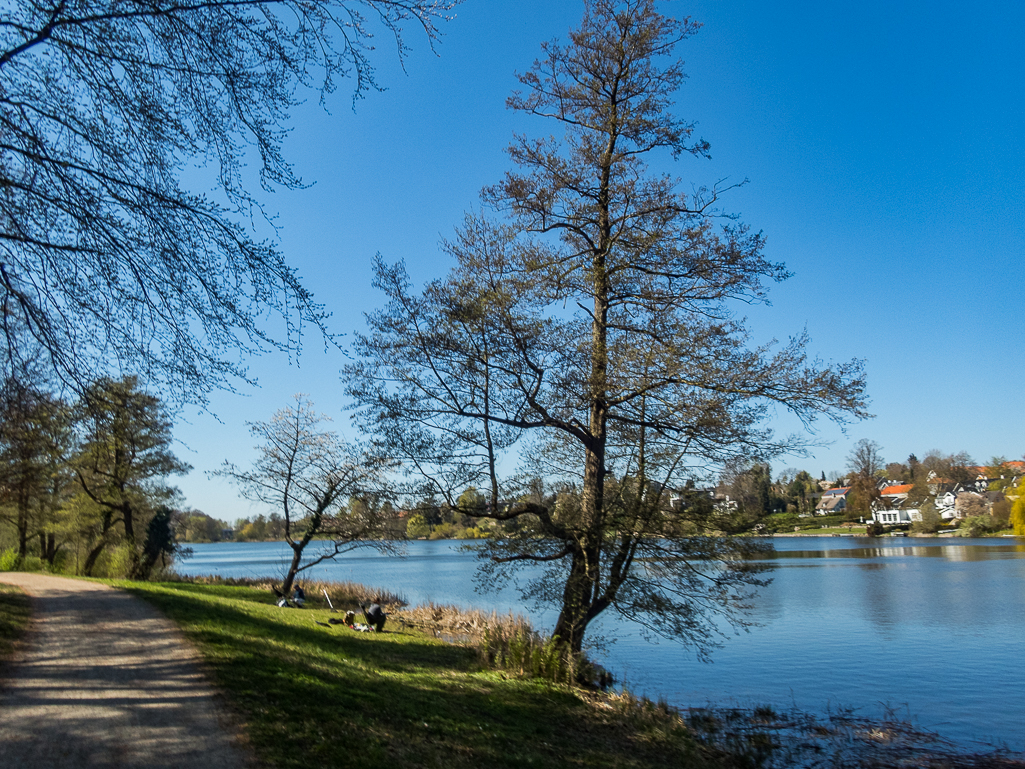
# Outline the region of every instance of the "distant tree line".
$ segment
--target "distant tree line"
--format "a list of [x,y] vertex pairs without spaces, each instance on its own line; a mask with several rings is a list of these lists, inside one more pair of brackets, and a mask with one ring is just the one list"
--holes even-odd
[[[922,510],[923,521],[915,524],[915,530],[921,533],[936,532],[941,522],[936,506],[937,491],[960,487],[967,490],[957,500],[958,521],[970,521],[972,529],[980,533],[1008,528],[1023,473],[1021,467],[1002,456],[995,456],[985,463],[979,463],[966,452],[948,453],[936,449],[926,452],[921,459],[912,453],[905,461],[886,462],[880,445],[868,439],[857,442],[849,455],[845,472],[821,473],[817,479],[806,470],[788,468],[774,476],[770,464],[757,461],[738,462],[724,468],[715,491],[717,501],[730,507],[741,524],[753,527],[759,524],[784,527],[794,523],[794,518],[812,515],[825,490],[850,487],[847,504],[841,516],[846,522],[868,519],[881,497],[881,486],[887,484],[908,486],[906,506]],[[982,474],[989,480],[986,489],[971,492]]]

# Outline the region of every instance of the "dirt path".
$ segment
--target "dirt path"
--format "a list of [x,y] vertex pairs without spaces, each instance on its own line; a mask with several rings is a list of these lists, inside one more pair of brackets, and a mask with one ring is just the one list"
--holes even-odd
[[252,765],[249,755],[239,744],[200,668],[198,655],[170,621],[136,597],[100,584],[34,574],[0,573],[0,581],[18,585],[32,597],[33,622],[25,643],[0,680],[0,764],[6,769],[89,769],[96,767],[238,769]]

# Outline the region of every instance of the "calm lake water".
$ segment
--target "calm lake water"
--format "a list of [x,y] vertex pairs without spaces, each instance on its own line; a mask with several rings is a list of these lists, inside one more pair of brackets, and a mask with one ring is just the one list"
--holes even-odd
[[[649,643],[636,626],[605,617],[596,631],[617,640],[596,657],[633,691],[682,706],[771,704],[778,709],[796,706],[819,714],[847,706],[864,715],[881,716],[889,709],[970,748],[980,741],[1025,752],[1025,539],[776,538],[772,585],[760,591],[751,617],[760,626],[727,640],[709,664],[698,662],[692,652],[668,642]],[[317,567],[310,576],[327,580],[350,580],[391,590],[414,604],[428,601],[529,614],[535,626],[552,629],[555,612],[525,612],[513,589],[481,594],[474,591],[475,558],[456,542],[407,542],[407,557],[386,556],[364,549]],[[180,573],[234,576],[280,576],[284,571],[289,548],[283,543],[220,543],[192,546],[196,555],[178,566]]]

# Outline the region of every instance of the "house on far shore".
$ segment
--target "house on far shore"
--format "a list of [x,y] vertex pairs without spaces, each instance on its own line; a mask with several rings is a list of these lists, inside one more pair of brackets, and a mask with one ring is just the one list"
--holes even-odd
[[887,485],[880,490],[880,498],[876,503],[872,515],[873,521],[883,524],[903,524],[923,520],[920,509],[907,506],[908,495],[912,488],[912,484]]
[[909,494],[913,487],[911,484],[887,485],[880,489],[879,507],[902,507],[906,502]]
[[845,511],[847,506],[847,496],[850,491],[850,487],[840,487],[842,488],[829,489],[824,491],[821,498],[817,504],[814,511],[816,515],[827,515],[839,513]]
[[883,524],[907,524],[922,520],[922,515],[920,509],[916,508],[892,508],[890,509],[884,509],[874,510],[872,514],[873,521]]

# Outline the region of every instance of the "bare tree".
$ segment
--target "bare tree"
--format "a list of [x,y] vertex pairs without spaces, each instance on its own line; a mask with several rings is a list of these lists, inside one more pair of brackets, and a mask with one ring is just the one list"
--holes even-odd
[[[4,4],[0,12],[0,327],[6,336],[9,367],[27,355],[26,342],[38,343],[54,376],[81,392],[99,375],[133,373],[162,384],[177,398],[203,402],[210,388],[246,378],[241,356],[270,348],[299,349],[302,326],[324,329],[325,315],[273,244],[256,238],[247,224],[263,211],[244,179],[246,161],[258,156],[260,184],[264,191],[301,185],[280,151],[291,111],[309,87],[329,95],[341,77],[354,78],[354,98],[377,86],[371,57],[374,28],[393,37],[401,59],[405,54],[404,26],[416,24],[433,44],[439,34],[435,25],[458,0],[44,0]],[[196,164],[205,168],[214,196],[182,189],[179,173]],[[267,318],[278,315],[283,333],[268,333]]]
[[867,439],[861,439],[854,446],[848,456],[848,469],[851,473],[875,479],[880,470],[884,469],[885,462],[881,453],[882,448],[877,442]]
[[[328,417],[317,413],[307,396],[295,395],[295,405],[281,409],[269,421],[249,423],[250,432],[261,441],[256,447],[259,454],[250,470],[243,470],[228,462],[215,475],[228,478],[236,483],[244,498],[272,507],[282,513],[284,526],[283,538],[292,549],[292,557],[280,589],[287,597],[298,574],[354,548],[368,546],[389,550],[391,543],[380,538],[387,522],[382,505],[368,504],[367,500],[380,496],[382,472],[386,469],[381,460],[359,455],[333,432],[320,429]],[[361,497],[360,504],[345,505],[350,497]],[[305,550],[316,538],[317,544],[310,555]]]
[[855,445],[848,456],[848,469],[852,475],[850,482],[851,490],[847,510],[848,519],[870,514],[873,505],[880,497],[878,473],[885,468],[885,462],[881,454],[881,446],[873,440],[861,439]]
[[[719,190],[683,193],[678,179],[650,172],[644,161],[653,153],[702,157],[709,145],[693,136],[693,125],[672,114],[673,99],[685,76],[673,51],[698,25],[661,16],[652,0],[592,0],[568,44],[545,43],[542,57],[519,78],[523,88],[507,102],[513,109],[551,121],[564,133],[562,139],[517,136],[509,151],[515,167],[483,197],[508,219],[502,223],[471,215],[446,248],[457,264],[447,279],[430,283],[422,293],[412,290],[403,267],[378,263],[376,282],[389,304],[369,318],[370,333],[356,338],[357,361],[346,369],[348,390],[358,405],[357,421],[433,493],[456,505],[456,495],[470,484],[487,491],[486,518],[518,524],[521,535],[489,540],[485,555],[494,566],[541,565],[546,573],[527,592],[561,608],[554,635],[571,650],[580,650],[588,624],[609,608],[703,651],[716,631],[715,615],[740,623],[746,594],[761,579],[746,559],[758,549],[749,540],[716,536],[724,529],[709,505],[670,506],[670,489],[739,455],[762,459],[805,445],[801,436],[775,437],[763,421],[779,405],[809,423],[822,413],[840,422],[864,415],[862,367],[858,360],[831,366],[808,358],[804,334],[778,347],[748,347],[746,328],[730,304],[763,300],[766,282],[786,278],[785,268],[764,258],[762,237],[715,211]],[[540,464],[518,484],[501,473],[501,458],[529,436],[520,456]],[[557,509],[558,490],[578,488],[580,503]]]

